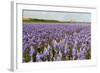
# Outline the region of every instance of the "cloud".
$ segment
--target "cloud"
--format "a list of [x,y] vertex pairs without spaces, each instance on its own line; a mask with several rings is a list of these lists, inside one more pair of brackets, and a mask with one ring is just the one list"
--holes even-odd
[[23,17],[33,18],[42,19],[54,20],[65,21],[71,20],[83,22],[91,22],[91,14],[89,13],[82,13],[68,12],[61,12],[47,11],[36,11],[32,10],[34,11],[30,10],[24,10],[23,13]]

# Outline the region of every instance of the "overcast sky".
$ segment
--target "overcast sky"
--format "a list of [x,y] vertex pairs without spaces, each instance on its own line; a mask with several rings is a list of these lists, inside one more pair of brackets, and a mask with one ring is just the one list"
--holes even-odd
[[28,18],[32,18],[43,19],[54,20],[67,21],[74,20],[72,21],[86,22],[91,22],[91,13],[82,13],[68,12],[61,12],[47,11],[37,11],[27,10],[23,10],[23,17]]

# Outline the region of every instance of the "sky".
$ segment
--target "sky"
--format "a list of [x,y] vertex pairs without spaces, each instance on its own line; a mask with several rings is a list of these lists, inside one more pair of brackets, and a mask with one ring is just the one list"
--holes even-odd
[[23,10],[23,17],[26,18],[33,18],[42,19],[53,20],[66,21],[73,21],[86,22],[91,22],[91,13],[86,13],[72,12],[61,12],[47,11],[41,11],[27,10]]

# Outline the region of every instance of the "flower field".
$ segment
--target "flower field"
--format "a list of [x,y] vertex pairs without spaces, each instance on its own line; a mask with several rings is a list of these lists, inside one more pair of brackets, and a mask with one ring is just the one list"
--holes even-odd
[[79,60],[87,60],[91,59],[91,27],[90,23],[45,23],[37,24],[33,23],[35,24],[23,24],[23,40],[22,38],[23,44],[22,43],[23,47],[23,50],[22,48],[23,56],[23,61],[24,63],[29,62],[37,62],[54,61],[62,61]]

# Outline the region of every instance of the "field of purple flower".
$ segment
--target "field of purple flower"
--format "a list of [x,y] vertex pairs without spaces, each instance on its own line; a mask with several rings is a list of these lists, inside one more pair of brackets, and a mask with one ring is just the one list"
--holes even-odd
[[23,61],[24,63],[29,62],[37,62],[54,61],[59,61],[76,60],[87,60],[91,59],[91,27],[90,23],[54,23],[56,24],[51,23],[47,23],[45,24],[23,24],[23,51],[22,49],[23,53]]

